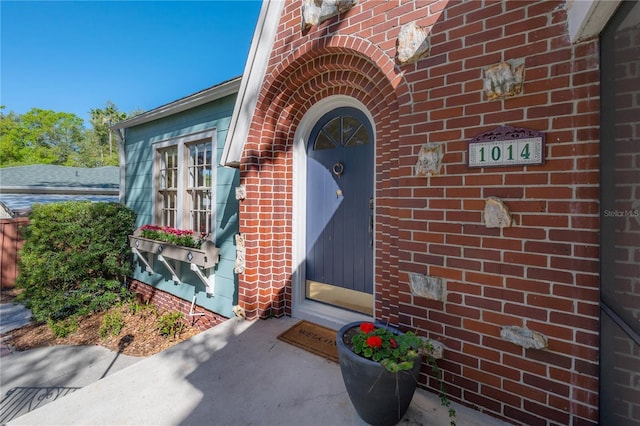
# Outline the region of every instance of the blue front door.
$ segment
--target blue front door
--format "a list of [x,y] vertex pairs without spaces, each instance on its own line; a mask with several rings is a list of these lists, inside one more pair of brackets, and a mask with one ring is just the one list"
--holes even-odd
[[313,128],[307,146],[306,243],[306,280],[371,294],[373,293],[373,170],[374,138],[371,125],[365,114],[355,108],[346,107],[333,110],[323,116]]

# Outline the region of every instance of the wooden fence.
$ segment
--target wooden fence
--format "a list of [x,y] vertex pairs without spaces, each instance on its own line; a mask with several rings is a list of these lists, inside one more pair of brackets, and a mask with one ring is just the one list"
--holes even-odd
[[14,288],[16,278],[18,273],[18,253],[24,242],[20,236],[20,227],[27,225],[30,220],[26,217],[19,217],[8,219],[0,219],[0,288]]

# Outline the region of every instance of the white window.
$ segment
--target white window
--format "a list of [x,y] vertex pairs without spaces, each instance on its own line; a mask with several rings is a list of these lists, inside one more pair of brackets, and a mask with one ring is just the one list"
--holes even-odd
[[161,201],[157,207],[159,209],[161,218],[159,224],[166,226],[178,227],[177,222],[178,213],[177,209],[178,187],[178,150],[176,145],[165,149],[158,150],[159,170],[158,179],[159,177],[158,188],[159,198]]
[[216,132],[213,130],[164,141],[155,144],[154,185],[155,196],[154,209],[155,224],[200,232],[213,236],[215,220],[214,199],[216,157],[215,159]]
[[203,141],[194,143],[188,145],[188,177],[187,198],[189,206],[190,225],[190,229],[208,234],[211,232],[212,205],[212,181],[214,169],[212,157],[213,149],[211,141]]

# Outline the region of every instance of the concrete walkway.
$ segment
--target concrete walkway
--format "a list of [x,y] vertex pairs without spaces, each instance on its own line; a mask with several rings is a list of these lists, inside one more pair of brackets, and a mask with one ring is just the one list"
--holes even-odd
[[31,320],[31,311],[21,304],[5,303],[0,305],[0,334],[4,334],[28,324]]
[[[364,425],[351,405],[337,364],[277,340],[279,334],[296,323],[296,319],[284,318],[250,322],[233,319],[198,335],[163,352],[143,360],[12,421],[10,425],[201,425],[205,424],[216,425]],[[448,417],[435,395],[419,390],[406,417],[401,424],[422,425],[449,425]],[[458,425],[505,425],[499,421],[456,404]]]
[[31,320],[31,311],[19,304],[8,303],[0,305],[0,332],[3,336],[0,346],[0,424],[5,424],[15,418],[60,398],[143,359],[139,357],[126,356],[99,346],[53,346],[24,351],[12,351],[4,340],[14,330],[28,324]]

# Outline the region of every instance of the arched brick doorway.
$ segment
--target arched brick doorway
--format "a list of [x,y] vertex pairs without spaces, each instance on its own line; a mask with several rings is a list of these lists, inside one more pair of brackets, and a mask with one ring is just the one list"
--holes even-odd
[[[353,99],[370,115],[376,142],[374,158],[375,228],[374,275],[377,317],[393,315],[389,306],[390,295],[397,293],[398,273],[397,264],[390,260],[397,251],[396,234],[390,231],[396,227],[392,201],[397,190],[398,149],[400,130],[398,126],[400,109],[398,99],[408,95],[402,76],[396,73],[395,65],[385,55],[376,55],[376,47],[359,41],[357,49],[334,45],[340,42],[351,44],[352,40],[347,37],[336,37],[323,46],[301,47],[299,56],[284,61],[265,78],[252,123],[252,130],[245,146],[241,171],[243,181],[247,187],[247,198],[256,199],[259,207],[241,206],[241,230],[248,240],[246,257],[248,269],[255,261],[256,274],[246,274],[240,285],[240,300],[250,309],[255,306],[258,316],[290,314],[298,291],[293,280],[302,260],[297,246],[300,216],[295,210],[297,201],[293,196],[298,177],[294,160],[299,127],[308,112],[324,100],[338,96]],[[265,191],[265,170],[273,170],[277,189],[273,191]],[[277,233],[257,224],[262,223],[281,224]]]

